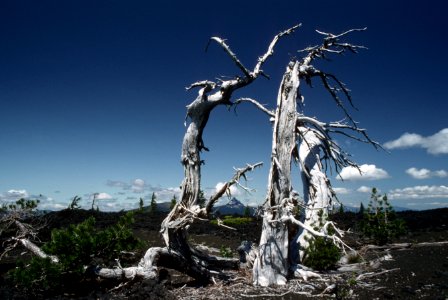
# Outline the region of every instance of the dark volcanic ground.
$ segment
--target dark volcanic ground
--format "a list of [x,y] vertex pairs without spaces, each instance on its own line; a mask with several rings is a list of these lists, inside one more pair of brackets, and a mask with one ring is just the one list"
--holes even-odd
[[[417,212],[413,211],[401,212],[397,214],[406,221],[409,232],[395,243],[412,243],[405,248],[369,250],[365,255],[366,260],[387,257],[378,268],[374,269],[363,278],[356,281],[359,274],[345,273],[336,277],[323,273],[323,279],[333,280],[335,288],[331,291],[320,296],[324,298],[353,299],[448,299],[448,243],[439,243],[448,240],[448,208]],[[300,280],[291,280],[287,287],[267,288],[253,287],[250,283],[251,273],[242,271],[236,276],[237,280],[232,283],[219,283],[202,288],[189,278],[172,271],[160,282],[151,281],[137,282],[130,282],[122,286],[117,283],[84,282],[67,293],[58,295],[46,294],[28,295],[10,285],[5,278],[6,271],[14,266],[15,256],[0,260],[0,299],[176,299],[254,299],[309,299],[303,292],[310,292],[314,295],[320,294],[330,283],[318,280],[307,283]],[[207,222],[196,223],[190,229],[190,243],[201,244],[219,249],[222,245],[235,250],[243,240],[258,241],[261,230],[261,220],[254,220],[253,223],[240,226],[235,231],[211,225]],[[121,213],[107,213],[79,210],[71,211],[66,210],[45,215],[48,225],[39,235],[42,241],[48,240],[52,228],[60,228],[69,224],[81,222],[89,216],[94,215],[97,221],[97,226],[104,227],[115,223]],[[136,221],[133,227],[135,234],[146,242],[148,246],[163,246],[159,233],[160,224],[164,217],[163,214],[152,215],[147,212],[135,216]],[[361,216],[353,213],[345,213],[331,216],[341,229],[354,231]],[[348,242],[357,249],[368,243],[353,233],[347,235]]]

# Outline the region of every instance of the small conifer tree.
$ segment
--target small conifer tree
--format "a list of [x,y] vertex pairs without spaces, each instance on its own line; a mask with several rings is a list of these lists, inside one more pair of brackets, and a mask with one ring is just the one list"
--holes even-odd
[[361,227],[361,231],[365,236],[373,239],[375,243],[382,245],[388,242],[392,239],[404,234],[406,230],[404,221],[396,216],[395,212],[389,202],[386,194],[382,195],[378,194],[377,188],[373,188],[372,191],[371,198],[366,211],[363,216],[363,221]]
[[176,204],[177,203],[177,199],[175,195],[174,194],[172,200],[171,198],[170,206],[170,210],[172,210]]
[[359,214],[363,215],[365,211],[365,208],[362,202],[360,204]]
[[250,209],[248,205],[247,204],[244,210],[244,216],[246,217],[250,217]]
[[198,196],[197,203],[202,209],[205,206],[206,200],[203,190],[200,190]]
[[142,197],[140,197],[139,202],[139,210],[142,211],[143,211],[144,207],[144,201]]
[[154,214],[157,210],[157,206],[156,197],[155,193],[153,191],[150,204],[150,212]]

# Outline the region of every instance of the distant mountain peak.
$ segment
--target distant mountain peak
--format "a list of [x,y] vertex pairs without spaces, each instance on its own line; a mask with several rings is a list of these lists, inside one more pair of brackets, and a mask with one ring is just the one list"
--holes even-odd
[[244,207],[244,203],[243,205],[238,199],[234,198],[232,198],[226,205],[226,206],[233,207]]

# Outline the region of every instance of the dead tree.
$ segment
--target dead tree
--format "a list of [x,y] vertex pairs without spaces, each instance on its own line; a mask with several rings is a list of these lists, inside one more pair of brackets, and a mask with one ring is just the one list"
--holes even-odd
[[212,257],[191,246],[187,241],[188,227],[196,220],[207,218],[214,204],[227,190],[230,186],[238,182],[247,172],[262,164],[248,165],[243,169],[238,169],[234,177],[229,181],[214,195],[209,199],[204,208],[200,207],[197,202],[200,190],[202,161],[200,155],[202,150],[208,151],[204,144],[202,136],[212,110],[219,105],[233,105],[231,98],[234,91],[248,85],[264,74],[261,68],[268,58],[273,54],[275,45],[280,38],[293,32],[300,24],[276,35],[270,44],[266,53],[259,58],[253,70],[247,69],[232,51],[223,38],[212,37],[210,41],[218,43],[230,57],[244,75],[228,80],[219,80],[215,82],[206,80],[193,83],[186,89],[199,88],[198,97],[187,106],[187,117],[190,121],[183,139],[181,161],[184,168],[184,179],[182,183],[180,200],[162,222],[161,231],[166,247],[162,248],[150,248],[140,263],[138,268],[106,270],[102,269],[98,273],[104,277],[115,277],[125,275],[135,272],[144,277],[155,277],[156,266],[163,266],[180,270],[194,278],[207,282],[214,276],[220,275],[220,270],[228,268],[236,268],[238,264],[236,260]]
[[[262,71],[262,67],[269,57],[273,55],[275,46],[280,38],[291,33],[301,25],[296,25],[276,35],[265,52],[257,61],[253,70],[247,69],[232,51],[225,41],[218,37],[212,37],[209,42],[216,42],[230,57],[243,74],[232,79],[212,81],[206,80],[193,83],[187,89],[199,88],[198,97],[187,106],[186,120],[190,121],[183,139],[181,159],[184,170],[184,179],[182,183],[180,200],[173,208],[161,225],[161,231],[166,247],[153,247],[148,250],[137,266],[123,268],[119,265],[115,268],[88,268],[101,278],[121,279],[125,278],[132,279],[137,277],[149,279],[158,277],[157,267],[164,267],[178,270],[200,281],[208,282],[215,276],[226,276],[221,270],[239,268],[238,260],[212,256],[190,245],[187,238],[189,226],[195,221],[206,221],[215,202],[228,191],[233,184],[239,184],[240,178],[245,178],[246,173],[261,165],[261,162],[238,169],[235,174],[215,195],[211,197],[202,209],[198,204],[198,198],[200,191],[202,162],[200,155],[202,150],[208,151],[204,144],[202,136],[212,110],[219,105],[233,105],[232,98],[233,92],[250,84],[261,75],[266,76]],[[50,257],[38,247],[27,239],[17,239],[16,245],[20,243],[36,255],[45,258]],[[51,256],[51,261],[58,264],[58,258]],[[25,228],[21,228],[22,234],[27,234]]]
[[[250,102],[267,114],[274,122],[271,161],[268,192],[263,208],[263,226],[257,258],[254,263],[254,283],[265,286],[284,284],[289,274],[306,278],[319,275],[305,268],[300,264],[310,239],[316,236],[330,239],[341,248],[347,247],[339,237],[343,234],[330,222],[325,222],[331,202],[335,195],[326,173],[331,166],[338,172],[345,166],[357,166],[341,148],[333,140],[332,134],[342,134],[348,137],[371,144],[378,148],[379,145],[368,137],[364,129],[359,128],[347,110],[339,94],[342,93],[352,106],[352,101],[349,91],[341,81],[335,76],[317,69],[311,63],[316,59],[321,58],[326,59],[329,54],[342,54],[347,51],[355,52],[363,47],[339,41],[342,37],[354,31],[361,31],[365,29],[353,29],[338,35],[316,31],[325,36],[322,45],[308,48],[302,51],[306,53],[305,58],[292,60],[289,64],[280,84],[275,112],[268,109],[255,100],[246,98],[238,99],[235,103]],[[325,88],[345,115],[346,122],[325,123],[304,115],[300,105],[305,100],[300,91],[300,84],[304,82],[310,85],[313,78],[319,78]],[[293,190],[291,180],[291,164],[293,160],[300,164],[302,177],[304,201],[301,203]],[[303,210],[303,217],[298,221],[292,213],[294,206],[298,201]],[[290,237],[288,225],[299,225],[299,232],[292,238]],[[336,230],[336,234],[328,235],[329,226]],[[323,226],[317,230],[313,229],[323,220]]]

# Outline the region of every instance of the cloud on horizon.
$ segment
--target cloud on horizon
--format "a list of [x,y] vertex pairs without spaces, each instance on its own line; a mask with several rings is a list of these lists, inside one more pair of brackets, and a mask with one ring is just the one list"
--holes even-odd
[[4,191],[1,195],[0,193],[0,201],[11,202],[13,202],[21,198],[28,198],[29,195],[27,191],[23,189],[24,190],[20,190],[12,189],[5,192]]
[[387,142],[384,145],[385,148],[390,150],[395,149],[402,149],[416,147],[426,149],[427,153],[435,155],[442,154],[448,154],[448,128],[444,128],[438,132],[433,135],[426,137],[420,135],[415,133],[405,133],[400,137],[398,139]]
[[98,193],[96,197],[97,200],[109,200],[114,198],[109,194],[104,192],[103,192],[99,193]]
[[336,194],[348,194],[352,191],[349,189],[340,187],[337,187],[333,188],[333,189]]
[[367,186],[363,186],[359,187],[356,191],[362,193],[370,193],[372,192],[372,188]]
[[352,166],[344,167],[341,171],[337,178],[339,180],[355,181],[358,180],[376,180],[388,178],[390,177],[388,173],[384,169],[378,168],[373,164],[364,164],[359,166],[359,170]]
[[418,199],[441,198],[448,198],[448,187],[443,185],[439,186],[431,186],[426,185],[422,186],[407,187],[402,189],[394,189],[388,192],[388,196],[391,200],[406,199]]
[[431,171],[431,170],[425,168],[419,169],[418,169],[414,167],[407,169],[405,172],[413,178],[416,179],[427,179],[433,177],[439,177],[441,178],[448,177],[448,172],[444,170]]

